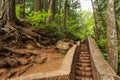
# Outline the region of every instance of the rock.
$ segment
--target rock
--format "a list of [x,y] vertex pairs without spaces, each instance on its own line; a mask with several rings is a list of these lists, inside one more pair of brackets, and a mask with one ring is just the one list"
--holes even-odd
[[40,57],[40,55],[36,57],[34,61],[34,62],[38,64],[42,64],[46,62],[47,58],[47,55],[41,55]]
[[0,69],[0,76],[8,72],[7,71],[6,69]]
[[33,50],[35,48],[32,44],[28,43],[26,46],[27,49]]
[[21,65],[25,65],[29,63],[28,62],[26,59],[20,58],[19,57],[18,61]]
[[69,44],[71,43],[67,42],[66,42],[62,40],[59,40],[56,45],[57,49],[64,50],[68,50],[70,48]]

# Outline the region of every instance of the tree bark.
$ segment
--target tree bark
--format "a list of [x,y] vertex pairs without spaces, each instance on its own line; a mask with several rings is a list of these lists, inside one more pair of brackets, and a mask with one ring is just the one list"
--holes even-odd
[[54,10],[53,5],[54,7],[54,1],[56,0],[50,0],[49,7],[50,12],[51,10],[52,15],[48,17],[46,23],[51,23],[53,21],[54,17],[53,8]]
[[43,8],[46,12],[46,0],[44,0],[44,3]]
[[42,7],[41,9],[41,0],[34,0],[34,11],[41,11]]
[[20,19],[24,20],[25,18],[25,0],[19,0],[20,6]]
[[99,35],[97,23],[97,20],[95,12],[94,4],[93,0],[91,0],[93,10],[94,18],[95,28],[96,40],[99,40]]
[[9,23],[13,23],[18,24],[20,25],[20,21],[16,18],[15,9],[15,0],[0,0],[0,27],[2,27],[7,24]]
[[116,28],[115,17],[114,4],[114,0],[106,0],[107,2],[107,41],[108,55],[107,60],[108,62],[115,71],[117,72],[118,62],[118,57],[117,42],[117,37]]
[[64,23],[63,21],[65,31],[67,27],[66,26],[66,12],[67,4],[67,0],[65,0],[64,7],[64,19],[63,17],[64,21],[63,19]]

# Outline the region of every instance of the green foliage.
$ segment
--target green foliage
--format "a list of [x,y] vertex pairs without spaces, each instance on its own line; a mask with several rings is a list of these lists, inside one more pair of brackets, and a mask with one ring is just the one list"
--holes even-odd
[[[67,24],[67,28],[66,32],[71,36],[74,38],[81,39],[85,39],[88,37],[86,36],[94,35],[94,21],[93,14],[87,11],[82,11],[78,13],[77,12],[76,15],[78,16],[75,16],[71,16],[67,17],[67,21],[66,24],[67,22],[66,26]],[[74,12],[74,15],[76,14]],[[77,14],[81,14],[79,15],[77,15]]]
[[97,41],[97,42],[100,47],[100,48],[104,48],[108,45],[105,44],[107,44],[107,40],[105,39],[101,39]]
[[50,24],[46,23],[46,19],[50,16],[51,16],[51,12],[50,11],[46,11],[42,10],[43,11],[33,12],[27,16],[27,19],[31,22],[33,27],[36,28],[38,28],[44,31],[45,33],[51,35],[49,36],[59,37],[60,37],[60,38],[65,36],[62,30],[61,20],[63,16],[63,14],[57,14],[59,13],[55,14],[54,18],[54,22],[53,20]]
[[118,73],[120,73],[120,53],[118,56]]
[[29,14],[33,11],[34,7],[34,0],[26,0],[25,5],[25,10],[27,16]]
[[118,72],[120,75],[120,45],[118,45],[118,53],[119,51],[118,58]]
[[20,18],[20,15],[19,17],[20,13],[20,6],[22,5],[18,4],[16,6],[16,14],[17,18]]
[[[20,7],[25,5],[23,4],[17,4],[16,7],[16,14],[17,18],[20,18]],[[26,7],[25,9],[27,9]]]
[[107,48],[106,50],[107,44],[107,40],[105,39],[101,39],[97,41],[97,43],[99,47],[102,52],[105,59],[107,58]]
[[93,13],[92,13],[88,11],[84,11],[80,12],[80,17],[81,29],[80,27],[81,32],[80,30],[81,34],[80,32],[81,37],[79,37],[83,39],[86,38],[88,36],[92,35],[93,37],[94,35],[94,28],[95,24],[94,26],[94,20]]
[[63,32],[61,27],[56,21],[52,21],[50,25],[49,32],[51,33],[48,33],[52,36],[61,38],[65,37],[64,32]]
[[49,25],[49,26],[46,31],[47,31],[48,34],[55,37],[61,38],[65,37],[65,35],[62,29],[62,25],[61,22],[63,15],[63,13],[61,14],[56,13],[54,17],[54,21],[52,21]]
[[69,20],[67,20],[67,28],[66,33],[70,35],[68,36],[70,36],[74,38],[80,38],[80,33],[79,35],[80,31],[80,26],[79,22],[76,21],[78,20],[71,19]]
[[[89,35],[94,35],[94,30],[93,32],[94,25],[93,24],[94,20],[93,22],[94,18],[93,20],[93,14],[89,12],[85,11],[83,11],[81,15],[77,15],[79,14],[74,12],[74,16],[72,16],[67,15],[66,23],[67,29],[65,30],[63,30],[63,24],[61,24],[62,17],[61,19],[62,16],[63,18],[63,14],[57,14],[55,15],[55,19],[51,26],[53,27],[54,25],[54,27],[57,26],[56,28],[53,28],[57,30],[54,32],[54,34],[57,33],[57,36],[59,34],[63,36],[68,36],[74,39],[84,39]],[[86,15],[86,19],[82,17],[85,16],[84,13],[84,12],[89,14],[90,15]],[[72,13],[70,14],[72,15]]]
[[47,17],[51,16],[51,12],[50,11],[46,11],[42,10],[43,11],[34,12],[30,13],[27,17],[27,19],[31,22],[33,27],[42,28],[46,27],[47,26],[49,25],[45,24]]
[[105,59],[107,59],[108,54],[106,53],[104,53],[102,54]]
[[118,46],[118,52],[120,55],[120,43]]
[[[66,24],[67,28],[68,29],[64,30],[63,21],[63,12],[57,13],[54,15],[54,21],[53,21],[49,24],[46,23],[46,21],[47,17],[51,16],[51,12],[49,11],[44,11],[44,10],[36,12],[33,12],[28,15],[27,18],[32,24],[33,27],[43,29],[44,31],[45,32],[49,34],[50,35],[55,36],[59,37],[58,36],[62,38],[63,37],[69,36],[73,38],[74,40],[74,38],[79,39],[84,39],[88,36],[90,35],[94,35],[94,21],[93,14],[87,11],[78,12],[74,9],[71,8],[70,10],[70,4],[68,7],[69,11],[68,11],[66,16],[67,16],[66,20]],[[29,13],[29,9],[25,9],[28,11]],[[75,5],[74,6],[75,8]],[[77,8],[77,5],[76,6]]]

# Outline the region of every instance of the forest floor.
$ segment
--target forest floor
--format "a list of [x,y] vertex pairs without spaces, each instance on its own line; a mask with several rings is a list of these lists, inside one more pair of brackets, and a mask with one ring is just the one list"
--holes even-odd
[[[9,78],[16,77],[23,75],[23,76],[26,75],[35,73],[39,73],[40,71],[40,73],[45,72],[58,70],[60,66],[62,61],[64,58],[64,56],[60,54],[60,53],[55,50],[57,49],[55,49],[51,47],[52,48],[46,49],[34,49],[41,54],[37,55],[32,56],[32,55],[26,58],[24,57],[26,56],[20,57],[21,56],[17,57],[15,57],[11,56],[6,58],[9,60],[8,63],[8,64],[10,64],[5,67],[0,69],[0,79],[4,79],[5,77],[5,79]],[[4,59],[1,57],[2,60],[1,61],[5,59],[6,60],[5,56]],[[30,61],[30,59],[33,59],[33,61]],[[11,59],[10,57],[11,57],[13,58]],[[4,62],[3,62],[4,64],[6,63]],[[15,60],[15,64],[14,62]],[[12,60],[14,61],[11,61]],[[10,66],[11,65],[13,66]]]
[[[63,48],[63,45],[64,44],[68,45],[67,46],[67,48],[64,52],[64,49],[61,53],[59,48],[58,50],[56,45],[57,43],[60,39],[58,38],[52,37],[48,35],[42,31],[28,27],[12,26],[9,25],[2,28],[0,28],[0,79],[2,79],[7,80],[8,78],[17,77],[22,75],[26,75],[34,73],[51,71],[55,71],[55,70],[59,69],[59,68],[64,57],[62,53],[65,53],[70,48],[69,44],[63,43],[59,43],[62,45],[61,47]],[[69,42],[70,40],[71,39],[65,39],[65,41]],[[69,43],[72,43],[72,45],[74,41],[72,40],[73,41]]]

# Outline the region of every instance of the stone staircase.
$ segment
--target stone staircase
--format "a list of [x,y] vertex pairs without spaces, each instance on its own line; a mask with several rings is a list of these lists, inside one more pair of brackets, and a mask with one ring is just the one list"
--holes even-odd
[[87,41],[84,41],[80,43],[80,46],[78,46],[78,50],[76,54],[77,54],[77,57],[75,69],[75,80],[94,80],[92,68],[91,61],[90,52],[89,54],[89,49]]

